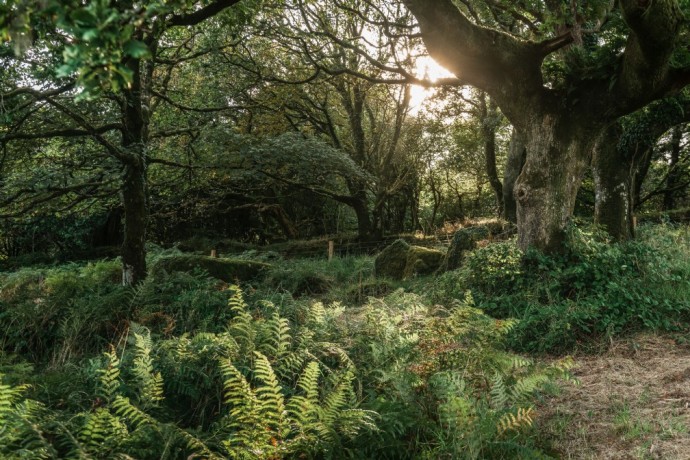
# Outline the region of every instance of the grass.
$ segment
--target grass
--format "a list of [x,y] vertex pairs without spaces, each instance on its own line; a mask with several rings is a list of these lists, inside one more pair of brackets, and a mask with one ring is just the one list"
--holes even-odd
[[686,375],[690,372],[690,347],[680,345],[668,334],[644,333],[612,341],[608,350],[600,355],[583,355],[576,357],[577,366],[575,373],[581,384],[577,386],[567,384],[563,386],[562,393],[545,401],[545,415],[542,421],[542,434],[551,444],[554,452],[565,458],[580,459],[615,458],[641,458],[686,459],[690,450],[690,416],[685,405],[690,399],[690,389],[687,385]]

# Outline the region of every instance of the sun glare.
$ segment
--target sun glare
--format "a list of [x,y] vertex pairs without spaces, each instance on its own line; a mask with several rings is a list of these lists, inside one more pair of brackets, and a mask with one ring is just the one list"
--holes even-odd
[[[453,77],[452,73],[440,65],[428,55],[418,58],[415,69],[415,73],[417,77],[427,79],[434,82],[441,78]],[[418,113],[422,108],[427,98],[432,94],[434,90],[417,85],[413,85],[411,89],[410,112],[414,114]]]

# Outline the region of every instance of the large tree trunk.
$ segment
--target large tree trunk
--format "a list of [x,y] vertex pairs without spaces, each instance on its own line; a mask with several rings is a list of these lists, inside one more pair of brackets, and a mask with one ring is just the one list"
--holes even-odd
[[508,155],[504,172],[503,189],[504,219],[513,223],[517,223],[517,203],[515,197],[514,190],[515,184],[522,170],[526,160],[526,151],[524,137],[519,134],[517,130],[513,127],[509,148]]
[[146,252],[145,248],[146,236],[146,228],[148,221],[146,164],[142,161],[137,164],[127,164],[123,178],[122,199],[125,217],[124,240],[122,248],[123,280],[123,285],[135,285],[142,281],[146,278]]
[[124,91],[121,111],[123,124],[122,143],[124,154],[123,162],[125,167],[121,194],[124,212],[124,240],[122,248],[123,278],[123,285],[135,285],[146,279],[146,230],[149,215],[148,206],[146,144],[148,136],[148,118],[143,110],[142,89],[142,73],[139,59],[131,59],[125,63],[133,74],[132,86]]
[[538,120],[532,120],[526,135],[527,160],[515,186],[515,194],[517,203],[518,245],[523,250],[532,247],[545,252],[562,252],[565,238],[565,231],[574,210],[576,195],[591,157],[592,140],[594,129],[579,125],[571,118],[547,115]]
[[614,123],[606,129],[600,137],[595,148],[592,164],[595,190],[595,223],[601,224],[615,241],[625,241],[631,239],[634,235],[632,216],[632,185],[634,174],[633,159],[625,154],[618,146],[621,130],[618,124]]
[[574,43],[579,44],[579,27],[572,27],[564,20],[566,33],[537,43],[474,22],[474,16],[466,15],[453,0],[403,0],[413,14],[417,18],[424,43],[431,56],[457,76],[461,83],[475,86],[490,95],[507,118],[526,136],[527,160],[515,186],[517,205],[518,241],[521,248],[533,247],[548,252],[561,251],[566,227],[574,210],[575,198],[584,172],[589,164],[594,143],[603,129],[619,118],[687,85],[686,74],[671,69],[671,59],[684,24],[684,19],[677,2],[673,0],[648,1],[622,0],[616,3],[629,30],[624,51],[608,75],[591,75],[589,79],[577,74],[568,79],[568,89],[552,87],[554,82],[546,82],[542,71],[545,58]]
[[368,202],[366,194],[366,191],[362,190],[352,194],[352,199],[350,204],[356,215],[358,230],[358,238],[363,241],[370,240],[372,237],[373,231],[373,227],[369,210]]

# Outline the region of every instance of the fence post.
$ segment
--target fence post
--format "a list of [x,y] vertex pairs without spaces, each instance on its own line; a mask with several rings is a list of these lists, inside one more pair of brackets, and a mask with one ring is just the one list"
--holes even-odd
[[216,249],[212,249],[211,252],[210,257],[214,258],[218,258]]
[[637,227],[637,216],[633,216],[632,219],[632,223],[633,229],[636,229]]
[[328,243],[328,260],[329,262],[332,260],[334,253],[334,242],[333,240],[329,240]]

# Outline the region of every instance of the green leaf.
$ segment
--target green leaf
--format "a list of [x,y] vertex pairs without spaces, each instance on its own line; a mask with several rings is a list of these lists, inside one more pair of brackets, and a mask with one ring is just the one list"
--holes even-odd
[[80,9],[73,11],[70,15],[70,17],[76,24],[81,25],[95,27],[98,25],[98,19],[92,12],[85,9]]
[[147,57],[151,56],[148,48],[143,42],[136,40],[130,40],[126,42],[123,48],[125,54],[138,59]]
[[86,42],[92,41],[98,37],[100,33],[99,29],[95,28],[90,28],[84,30],[81,35],[82,40]]

